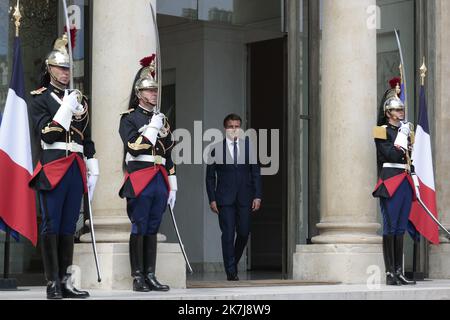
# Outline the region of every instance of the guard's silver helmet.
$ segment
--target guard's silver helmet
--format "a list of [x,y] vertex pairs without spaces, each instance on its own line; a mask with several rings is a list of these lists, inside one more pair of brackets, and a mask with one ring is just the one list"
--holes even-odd
[[55,42],[55,44],[53,50],[49,55],[46,61],[47,66],[55,66],[67,68],[70,68],[70,60],[69,55],[67,49],[68,39],[66,34],[65,34],[60,38],[58,38]]
[[141,90],[152,89],[158,89],[159,85],[156,79],[156,55],[154,54],[151,56],[145,58],[141,60],[141,65],[144,67],[140,73],[139,79],[136,81],[135,88],[137,96]]
[[390,111],[392,110],[405,109],[405,106],[402,100],[398,97],[396,92],[395,91],[393,88],[392,93],[389,93],[384,103],[384,112]]

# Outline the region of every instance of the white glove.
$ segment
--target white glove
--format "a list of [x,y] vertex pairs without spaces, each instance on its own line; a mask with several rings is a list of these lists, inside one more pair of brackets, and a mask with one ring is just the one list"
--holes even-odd
[[96,175],[88,175],[87,183],[89,198],[92,201],[94,193],[94,192],[98,178],[98,176]]
[[416,196],[416,197],[420,199],[420,185],[419,180],[416,174],[414,173],[412,174],[411,175],[411,176],[413,180],[415,188]]
[[407,122],[401,122],[401,125],[399,129],[399,133],[401,131],[404,135],[409,136],[411,132],[410,124]]
[[395,146],[398,146],[405,150],[405,151],[408,150],[408,139],[411,132],[411,130],[409,124],[410,123],[402,123],[398,131],[398,134],[396,139],[394,143]]
[[158,114],[154,114],[148,126],[144,131],[143,136],[144,136],[154,145],[156,144],[157,136],[159,132],[164,125],[164,118],[165,118],[164,114],[160,113]]
[[176,192],[178,191],[171,190],[169,194],[168,200],[167,204],[172,208],[173,211],[175,205],[176,199]]
[[99,164],[97,159],[92,158],[87,160],[86,163],[88,170],[88,177],[87,184],[89,196],[89,199],[92,200],[99,174]]
[[173,175],[168,177],[170,188],[171,192],[170,190],[168,201],[168,205],[170,205],[172,209],[174,208],[176,199],[176,193],[178,189],[177,184],[177,179],[176,175]]
[[74,113],[78,113],[84,109],[78,102],[77,98],[77,94],[74,90],[70,95],[66,89],[62,103],[60,107],[55,115],[53,119],[55,121],[59,124],[67,131],[69,131],[72,119]]
[[65,90],[65,94],[63,98],[63,102],[61,106],[69,109],[75,114],[83,111],[83,107],[78,101],[78,95],[76,91],[71,92],[73,93],[68,94],[68,90]]
[[176,191],[178,190],[177,183],[177,179],[176,175],[172,175],[168,177],[170,188],[172,191]]

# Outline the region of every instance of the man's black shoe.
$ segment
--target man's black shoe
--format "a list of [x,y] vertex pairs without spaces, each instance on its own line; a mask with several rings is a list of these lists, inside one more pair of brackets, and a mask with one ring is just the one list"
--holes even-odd
[[61,289],[61,285],[59,280],[55,281],[49,281],[47,285],[47,299],[52,300],[56,300],[63,299],[63,297]]
[[238,274],[227,274],[227,280],[230,281],[239,281],[239,279],[237,275]]

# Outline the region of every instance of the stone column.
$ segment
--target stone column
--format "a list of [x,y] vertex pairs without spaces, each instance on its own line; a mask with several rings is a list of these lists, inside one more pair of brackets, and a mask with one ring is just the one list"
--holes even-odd
[[[100,164],[100,175],[96,189],[93,204],[94,222],[98,244],[99,258],[104,279],[101,285],[96,284],[96,272],[90,244],[78,245],[73,263],[81,267],[82,287],[98,287],[104,289],[130,289],[131,284],[128,250],[128,243],[131,226],[126,213],[126,202],[117,195],[123,180],[122,164],[123,158],[123,144],[118,133],[120,114],[128,109],[129,98],[134,78],[140,67],[139,62],[142,58],[156,52],[155,34],[153,30],[151,12],[148,0],[136,0],[132,3],[121,0],[96,0],[93,6],[92,89],[92,108],[93,138],[96,144],[96,156]],[[166,251],[159,258],[157,270],[161,280],[175,287],[185,287],[185,274],[184,261],[176,244],[159,244],[158,251]],[[166,269],[164,257],[166,252],[171,252],[170,258],[172,267]],[[90,233],[82,237],[82,242],[90,242]],[[154,5],[157,0],[152,0]]]
[[[430,70],[430,72],[435,72],[435,104],[434,108],[435,112],[434,120],[435,130],[432,134],[435,141],[434,146],[435,170],[437,201],[438,211],[440,220],[448,230],[450,227],[450,161],[449,157],[450,151],[450,133],[448,129],[450,125],[450,111],[448,107],[450,103],[450,94],[448,90],[450,83],[448,75],[450,71],[450,62],[448,58],[450,54],[450,19],[448,15],[450,14],[450,2],[443,0],[437,0],[435,14],[436,29],[435,33],[436,37],[436,48],[435,53],[436,65],[435,70]],[[450,243],[448,239],[443,236],[440,237],[441,246],[430,246],[429,265],[429,274],[431,278],[444,279],[450,279]]]
[[313,281],[337,281],[345,283],[366,283],[368,266],[380,266],[380,272],[384,271],[381,244],[381,238],[375,232],[381,227],[377,222],[376,200],[371,196],[376,180],[376,153],[372,135],[372,127],[376,125],[377,89],[376,29],[368,24],[373,20],[368,11],[369,7],[375,8],[376,0],[325,0],[323,14],[322,69],[321,156],[320,203],[321,221],[317,226],[320,231],[320,235],[312,239],[313,245],[299,245],[294,256],[294,278]]

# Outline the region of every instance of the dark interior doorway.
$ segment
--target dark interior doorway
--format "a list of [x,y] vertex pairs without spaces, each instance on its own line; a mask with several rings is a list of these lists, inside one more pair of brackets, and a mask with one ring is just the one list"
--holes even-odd
[[[248,266],[251,271],[275,271],[285,274],[287,270],[286,261],[286,232],[285,224],[287,216],[287,198],[286,149],[285,142],[287,106],[287,66],[286,37],[248,44],[248,60],[249,66],[248,73],[249,89],[248,114],[248,128],[259,129],[269,129],[269,137],[271,128],[280,130],[279,153],[279,172],[275,175],[262,177],[263,185],[263,196],[262,209],[252,217],[252,230],[251,239],[248,251],[249,262]],[[269,138],[269,154],[271,147]]]

